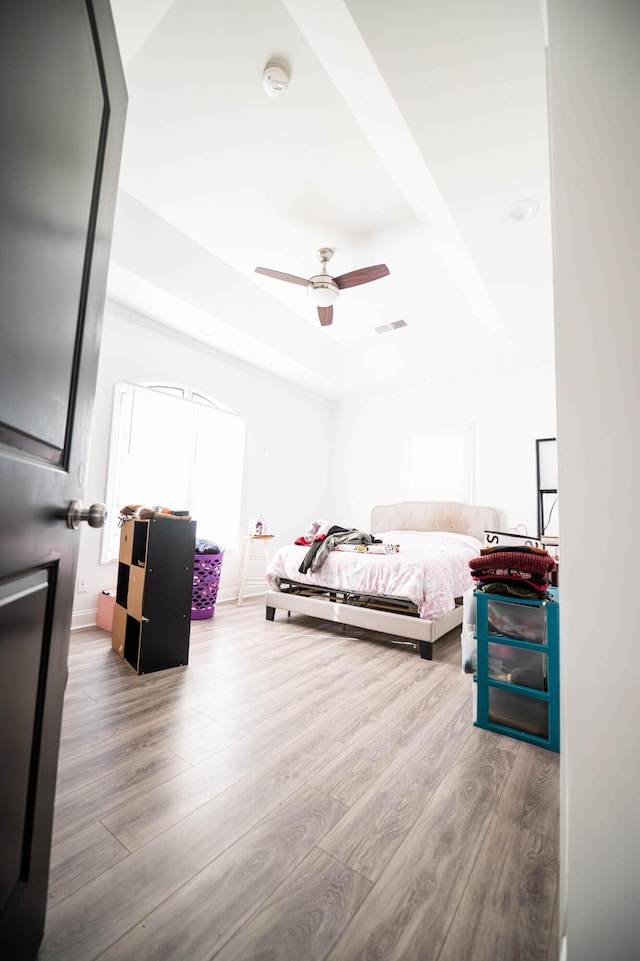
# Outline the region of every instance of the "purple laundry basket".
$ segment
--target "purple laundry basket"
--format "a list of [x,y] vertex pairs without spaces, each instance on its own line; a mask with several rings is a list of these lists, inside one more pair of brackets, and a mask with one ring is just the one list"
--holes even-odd
[[218,554],[195,554],[194,562],[192,600],[191,611],[191,620],[212,618],[214,614],[215,603],[217,598],[224,550]]

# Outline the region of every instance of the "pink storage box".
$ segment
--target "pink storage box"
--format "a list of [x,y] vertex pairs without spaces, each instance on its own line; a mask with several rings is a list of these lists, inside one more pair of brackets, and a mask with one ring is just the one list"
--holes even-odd
[[96,626],[110,632],[112,631],[112,626],[114,609],[116,598],[116,589],[108,591],[103,591],[98,596],[96,622]]

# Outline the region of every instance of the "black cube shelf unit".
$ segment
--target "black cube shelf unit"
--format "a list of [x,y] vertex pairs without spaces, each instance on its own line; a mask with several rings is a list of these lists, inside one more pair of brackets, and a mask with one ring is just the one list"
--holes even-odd
[[196,521],[168,518],[134,519],[125,521],[121,529],[117,587],[112,630],[112,647],[139,675],[188,664],[195,547]]

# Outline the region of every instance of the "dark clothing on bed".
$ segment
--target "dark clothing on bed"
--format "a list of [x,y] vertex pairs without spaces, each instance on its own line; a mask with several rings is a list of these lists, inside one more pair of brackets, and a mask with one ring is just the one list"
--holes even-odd
[[324,538],[314,542],[304,558],[298,569],[299,573],[315,572],[322,564],[330,552],[339,544],[345,543],[360,544],[370,544],[379,541],[370,534],[354,529],[347,529],[337,526],[332,526]]

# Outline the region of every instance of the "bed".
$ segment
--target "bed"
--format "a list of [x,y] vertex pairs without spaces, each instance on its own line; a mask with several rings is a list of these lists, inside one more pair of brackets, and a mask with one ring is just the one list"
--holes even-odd
[[308,550],[307,546],[287,545],[276,552],[267,569],[266,618],[274,621],[276,609],[300,614],[392,635],[418,650],[422,658],[432,660],[434,642],[462,623],[462,595],[473,585],[467,561],[478,555],[486,531],[500,529],[496,509],[451,502],[410,502],[373,507],[369,531],[385,545],[385,554],[360,551],[355,546],[331,551],[316,572],[301,574],[298,569]]

